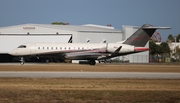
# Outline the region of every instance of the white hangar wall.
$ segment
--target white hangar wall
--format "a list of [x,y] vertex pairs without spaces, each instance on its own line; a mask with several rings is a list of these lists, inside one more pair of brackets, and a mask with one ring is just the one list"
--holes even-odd
[[37,24],[26,24],[22,25],[18,25],[5,27],[1,27],[0,30],[0,35],[3,34],[15,34],[13,35],[19,34],[23,34],[25,35],[29,33],[30,34],[45,34],[43,35],[50,34],[71,34],[75,32],[73,31],[60,29],[56,27],[56,29],[53,25],[52,27],[50,26],[43,25]]
[[[144,51],[146,52],[142,52],[128,55],[124,56],[123,55],[121,59],[124,61],[129,60],[130,63],[149,63],[149,51]],[[129,37],[135,32],[139,29],[139,27],[133,26],[129,26],[123,25],[122,27],[124,35],[123,36],[123,40],[127,39]],[[149,42],[148,42],[145,47],[149,47]]]
[[77,34],[77,38],[78,37],[76,41],[73,42],[87,43],[88,39],[89,41],[89,43],[104,43],[102,42],[111,43],[116,43],[114,42],[122,41],[122,33],[118,32],[120,33],[96,33],[84,32],[80,32]]
[[[40,24],[25,24],[21,25],[18,25],[5,27],[1,27],[0,30],[0,49],[1,47],[0,53],[7,53],[11,50],[22,44],[32,42],[56,42],[67,43],[71,38],[73,43],[87,43],[87,40],[90,40],[89,44],[90,43],[100,43],[104,41],[109,42],[117,42],[122,40],[122,33],[120,30],[116,30],[112,27],[103,26],[93,25],[75,26],[77,25],[58,25]],[[6,45],[6,46],[4,45],[5,43]]]

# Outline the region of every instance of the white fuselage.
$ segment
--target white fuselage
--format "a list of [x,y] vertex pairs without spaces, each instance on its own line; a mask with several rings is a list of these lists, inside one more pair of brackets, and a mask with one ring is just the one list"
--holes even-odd
[[124,44],[116,43],[103,43],[99,44],[93,43],[63,43],[65,44],[59,43],[27,43],[23,45],[22,45],[8,53],[15,56],[20,56],[37,55],[43,54],[60,53],[72,53],[77,52],[98,53],[115,53],[116,50],[121,46],[121,49],[118,51],[116,53],[123,53],[134,52],[134,46]]

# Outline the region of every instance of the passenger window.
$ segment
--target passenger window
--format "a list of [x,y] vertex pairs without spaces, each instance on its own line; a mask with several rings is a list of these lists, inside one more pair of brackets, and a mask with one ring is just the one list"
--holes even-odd
[[46,48],[49,49],[49,47]]
[[62,48],[63,47],[60,47],[60,51]]
[[40,49],[40,47],[37,48]]
[[69,51],[71,49],[69,46]]
[[44,50],[44,47],[43,48]]
[[64,49],[66,50],[66,46]]
[[56,51],[58,49],[56,46]]

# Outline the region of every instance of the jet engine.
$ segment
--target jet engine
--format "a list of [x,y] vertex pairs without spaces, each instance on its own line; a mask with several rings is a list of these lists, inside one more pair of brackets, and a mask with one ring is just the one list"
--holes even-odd
[[107,45],[107,52],[114,53],[125,53],[134,52],[134,46],[123,44],[114,43],[110,43],[108,44]]

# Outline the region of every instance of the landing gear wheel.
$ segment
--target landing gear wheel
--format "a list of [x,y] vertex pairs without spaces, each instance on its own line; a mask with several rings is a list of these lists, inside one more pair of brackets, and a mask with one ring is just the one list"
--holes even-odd
[[22,65],[24,65],[24,61],[25,62],[23,57],[20,57],[21,66]]
[[90,60],[89,63],[91,65],[95,65],[96,64],[95,60]]

